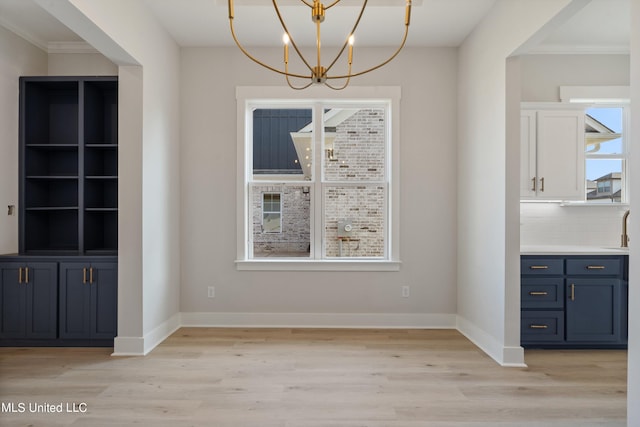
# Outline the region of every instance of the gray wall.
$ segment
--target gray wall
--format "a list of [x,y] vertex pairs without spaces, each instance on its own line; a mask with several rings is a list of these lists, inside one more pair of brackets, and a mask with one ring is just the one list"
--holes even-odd
[[[456,201],[456,50],[448,48],[407,49],[389,65],[352,83],[361,86],[376,85],[401,86],[400,147],[400,257],[403,263],[399,272],[261,272],[237,271],[235,267],[236,217],[236,141],[235,86],[286,85],[280,77],[253,64],[234,48],[190,48],[182,50],[181,86],[182,92],[181,121],[182,267],[180,309],[182,313],[211,313],[222,324],[234,313],[234,319],[249,319],[255,313],[298,314],[289,318],[312,323],[313,313],[372,314],[378,325],[388,323],[383,316],[397,314],[403,319],[419,317],[422,323],[431,321],[429,315],[444,314],[449,326],[454,326],[456,289],[455,235]],[[258,56],[276,63],[281,60],[281,49],[259,51]],[[362,49],[357,56],[368,59],[381,54],[375,49]],[[411,285],[411,298],[401,298],[402,285]],[[216,298],[206,299],[207,286],[216,286]]]
[[[18,106],[19,86],[18,77],[24,75],[47,75],[47,54],[13,33],[0,26],[0,254],[13,253],[18,251],[18,166]],[[7,216],[7,205],[15,205],[14,216]]]

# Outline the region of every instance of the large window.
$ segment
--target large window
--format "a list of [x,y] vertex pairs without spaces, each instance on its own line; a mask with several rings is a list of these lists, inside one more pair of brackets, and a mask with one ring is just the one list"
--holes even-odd
[[617,203],[626,202],[627,160],[627,151],[625,143],[625,123],[627,115],[624,107],[618,106],[596,106],[586,110],[585,129],[585,153],[586,201],[592,203]]
[[346,263],[375,263],[394,261],[397,255],[397,238],[394,234],[394,205],[393,164],[392,99],[336,101],[329,99],[268,99],[239,97],[240,129],[244,129],[240,139],[239,159],[243,167],[239,196],[245,224],[239,227],[239,261],[246,264],[257,263],[264,267],[268,260],[282,265],[284,261],[328,267]]

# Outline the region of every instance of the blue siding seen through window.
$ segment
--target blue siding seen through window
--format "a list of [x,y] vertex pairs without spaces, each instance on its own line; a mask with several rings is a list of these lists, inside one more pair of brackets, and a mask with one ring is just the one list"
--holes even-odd
[[253,113],[253,173],[284,173],[301,174],[302,171],[290,133],[298,131],[310,123],[312,119],[311,109],[255,109]]

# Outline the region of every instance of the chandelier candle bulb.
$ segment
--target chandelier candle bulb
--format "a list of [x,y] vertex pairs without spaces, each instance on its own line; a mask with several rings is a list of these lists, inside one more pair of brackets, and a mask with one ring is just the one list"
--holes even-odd
[[287,33],[286,32],[283,36],[284,50],[284,60],[285,64],[288,63],[289,52],[288,47],[290,39]]
[[353,55],[353,51],[354,37],[352,34],[349,38],[349,43],[348,58],[348,62],[350,66],[352,63]]

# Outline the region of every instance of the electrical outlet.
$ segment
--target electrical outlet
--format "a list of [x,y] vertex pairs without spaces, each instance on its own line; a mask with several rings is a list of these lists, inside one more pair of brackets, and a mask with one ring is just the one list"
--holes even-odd
[[208,289],[208,298],[214,298],[215,296],[215,287],[211,286],[209,286]]
[[410,293],[410,287],[408,286],[402,286],[402,297],[407,298],[409,297]]

